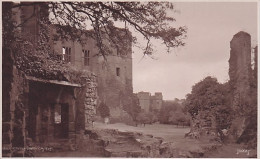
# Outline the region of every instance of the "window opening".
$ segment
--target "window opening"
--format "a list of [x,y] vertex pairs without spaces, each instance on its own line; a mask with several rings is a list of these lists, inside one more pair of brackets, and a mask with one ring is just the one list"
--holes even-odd
[[116,68],[116,75],[119,76],[120,76],[120,68]]
[[90,64],[90,51],[88,50],[82,50],[84,59],[84,66],[89,66]]
[[62,60],[66,62],[71,62],[71,48],[69,47],[63,47],[62,50]]

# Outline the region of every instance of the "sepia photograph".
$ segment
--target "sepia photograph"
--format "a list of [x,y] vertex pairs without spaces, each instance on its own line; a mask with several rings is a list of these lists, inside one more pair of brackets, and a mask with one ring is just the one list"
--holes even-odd
[[257,158],[257,122],[258,116],[257,101],[259,24],[259,1],[253,1],[173,1],[71,1],[1,1],[2,51],[1,55],[2,69],[2,131],[1,158],[20,157],[30,158],[34,157],[107,158]]

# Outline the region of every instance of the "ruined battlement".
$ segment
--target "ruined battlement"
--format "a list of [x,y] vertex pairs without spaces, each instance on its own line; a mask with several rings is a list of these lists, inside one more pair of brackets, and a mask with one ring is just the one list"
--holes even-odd
[[139,92],[138,91],[137,96],[139,100],[140,105],[144,112],[154,111],[155,110],[159,111],[161,109],[162,105],[163,97],[161,92],[155,92],[154,96],[153,94],[152,96],[150,92]]

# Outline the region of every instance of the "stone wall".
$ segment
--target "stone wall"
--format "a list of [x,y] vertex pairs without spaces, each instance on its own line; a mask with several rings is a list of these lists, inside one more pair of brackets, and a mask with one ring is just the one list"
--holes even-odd
[[210,135],[215,134],[214,137],[217,134],[216,121],[214,114],[209,110],[202,110],[204,111],[199,111],[197,115],[193,116],[191,120],[191,132],[192,132],[191,136],[195,138],[198,138],[203,135]]
[[141,108],[144,112],[149,112],[151,103],[150,98],[151,94],[148,92],[139,92],[138,94],[137,92],[137,97],[138,97]]
[[[107,61],[104,61],[103,57],[98,57],[98,61],[96,66],[93,66],[93,72],[97,73],[98,79],[98,94],[100,98],[99,98],[101,103],[102,100],[110,109],[110,113],[113,118],[113,116],[115,117],[119,112],[116,110],[122,110],[123,112],[124,103],[128,103],[132,102],[127,98],[132,95],[133,91],[132,84],[132,58],[113,56],[109,56],[108,58],[107,56]],[[117,67],[120,71],[120,75],[116,74]]]
[[[39,118],[33,119],[30,115],[30,106],[35,108],[37,103],[44,104],[61,102],[65,103],[69,103],[69,127],[68,131],[69,139],[75,139],[75,131],[79,132],[91,126],[93,117],[96,113],[97,98],[97,88],[96,77],[92,72],[87,76],[81,77],[84,79],[85,85],[81,88],[69,89],[68,86],[63,86],[59,87],[52,84],[45,85],[38,82],[28,81],[25,77],[23,73],[17,70],[13,62],[13,58],[11,55],[10,50],[4,49],[3,64],[3,89],[2,124],[3,131],[2,138],[3,139],[2,146],[2,155],[5,157],[19,157],[26,156],[26,152],[24,148],[28,146],[27,141],[31,141],[29,131],[31,128],[32,122],[40,122],[42,123],[37,125],[35,142],[44,142],[51,141],[54,137],[53,132],[51,111],[49,114],[47,123],[41,122],[42,120]],[[44,131],[42,128],[46,129],[46,133],[41,133]],[[36,83],[39,83],[36,88]],[[78,125],[84,125],[81,127]],[[77,138],[81,138],[78,135]],[[40,88],[39,84],[42,85]]]
[[[232,117],[230,117],[232,121],[231,128],[227,127],[226,129],[229,129],[230,138],[237,140],[242,134],[247,126],[248,120],[249,111],[252,110],[252,96],[254,96],[252,93],[252,82],[253,74],[251,66],[251,36],[247,33],[242,31],[236,34],[235,34],[233,38],[230,43],[230,47],[229,72],[230,82],[229,80],[230,88],[231,98],[231,103],[230,107],[232,107]],[[212,132],[216,133],[221,132],[216,126],[216,115],[212,113],[215,110],[207,110],[205,111],[200,111],[192,118],[191,123],[191,132],[194,132],[200,134],[208,133]]]
[[230,132],[236,140],[239,136],[243,135],[242,134],[245,127],[246,117],[246,113],[250,106],[249,107],[250,89],[250,82],[252,77],[251,60],[251,37],[248,33],[244,32],[241,31],[235,35],[234,36],[230,43],[231,50],[230,52],[229,67],[230,65],[229,70],[230,84],[233,96],[232,103],[232,108],[234,112],[234,118],[232,124],[232,126]]
[[[92,122],[94,121],[94,117],[96,114],[97,101],[98,97],[97,92],[97,79],[96,75],[92,74],[86,79],[86,88],[84,93],[85,93],[84,101],[85,117],[85,129],[90,128],[88,127],[92,126]],[[80,100],[79,98],[78,100]]]
[[[126,48],[123,53],[117,53],[116,49],[108,42],[106,40],[105,42],[112,51],[112,53],[106,56],[106,60],[101,56],[98,48],[94,39],[87,37],[83,37],[83,40],[80,42],[71,40],[59,39],[54,40],[52,48],[54,53],[61,55],[62,51],[62,47],[71,47],[71,64],[78,69],[87,70],[92,72],[96,74],[97,84],[98,82],[97,90],[99,98],[98,97],[97,106],[103,101],[110,108],[110,112],[111,116],[116,118],[123,113],[123,108],[126,103],[130,103],[128,97],[132,95],[133,91],[132,80],[132,47],[131,42],[127,43],[129,44]],[[88,50],[90,55],[89,65],[84,65],[84,60],[82,50]],[[55,29],[52,33],[55,34]]]
[[155,111],[159,112],[162,107],[163,97],[161,92],[155,92],[154,96],[153,94],[152,96],[151,93],[147,92],[138,92],[137,95],[142,110],[147,113],[148,112]]
[[[25,77],[24,73],[16,68],[14,55],[18,54],[11,51],[10,46],[10,38],[4,41],[9,45],[7,46],[3,46],[2,50],[3,52],[3,68],[2,77],[3,75],[2,88],[3,99],[2,108],[2,140],[3,138],[2,147],[2,156],[7,157],[18,157],[27,156],[25,147],[28,146],[27,140],[28,138],[29,120],[29,81]],[[73,121],[69,121],[70,126],[70,132],[75,131],[78,125],[75,125],[75,119],[79,119],[74,115],[83,114],[83,120],[76,120],[76,121],[80,122],[83,126],[81,130],[85,130],[85,114],[88,122],[91,115],[95,114],[95,108],[97,101],[96,86],[96,76],[93,75],[86,78],[85,92],[83,91],[84,96],[83,97],[85,104],[80,105],[83,107],[83,111],[78,111],[78,107],[72,107],[69,112],[72,117]],[[37,32],[39,28],[37,19],[38,15],[37,17],[31,19],[26,23],[22,29],[23,33],[28,32],[33,35],[32,37],[36,39],[27,39],[30,40],[35,41],[35,45],[40,44],[36,42],[38,38],[39,34]],[[14,18],[17,22],[25,19],[27,15],[33,12],[33,7],[28,6],[23,8],[17,12],[19,12]],[[66,92],[70,94],[69,98],[64,97],[62,101],[71,100],[73,105],[75,106],[75,100],[80,98],[76,97],[78,91],[72,91]],[[48,43],[43,42],[40,47],[49,47]],[[53,94],[56,96],[55,92],[58,90],[53,90],[49,95]],[[45,98],[46,103],[49,98]],[[76,103],[80,103],[78,99]],[[74,135],[70,133],[68,134],[74,136]],[[38,9],[36,5],[36,11]],[[5,28],[7,30],[11,28]],[[11,39],[15,41],[17,39]],[[86,114],[84,113],[86,108]],[[3,21],[6,23],[8,21]],[[9,34],[13,32],[10,31]]]
[[[17,17],[13,17],[14,13],[11,9],[13,4],[8,2],[6,2],[2,4],[3,6],[3,32],[3,36],[2,57],[2,156],[7,157],[24,156],[25,152],[23,148],[26,143],[25,138],[26,133],[25,128],[25,121],[27,109],[26,108],[27,102],[26,98],[28,91],[27,83],[24,78],[24,74],[17,69],[15,65],[15,61],[14,58],[15,52],[12,51],[11,46],[13,42],[14,35],[9,33],[13,31],[12,28],[8,22],[12,19],[13,20],[17,20]],[[19,15],[17,8],[14,12]],[[17,21],[18,23],[21,21]]]
[[[230,43],[230,47],[229,72],[230,82],[229,80],[230,91],[229,89],[231,105],[230,106],[231,108],[229,113],[231,114],[230,121],[232,121],[231,126],[225,127],[228,131],[228,138],[230,141],[243,142],[247,142],[250,140],[255,141],[256,139],[257,101],[257,64],[257,46],[254,50],[254,70],[252,70],[251,57],[252,52],[251,47],[251,36],[247,33],[242,31],[234,35],[234,36]],[[205,111],[200,111],[192,118],[191,123],[191,131],[193,136],[198,136],[207,132],[211,133],[212,132],[216,133],[221,132],[216,126],[216,121],[218,120],[216,114],[213,114],[213,110],[209,110]],[[253,142],[254,145],[257,142]],[[220,136],[224,134],[220,134]]]
[[24,77],[23,73],[17,70],[14,64],[14,58],[13,60],[12,52],[8,49],[3,48],[3,72],[2,74],[3,78],[2,89],[3,93],[2,114],[2,155],[6,157],[10,157],[14,156],[16,157],[20,156],[24,156],[25,151],[22,148],[26,145],[25,136],[26,136],[25,125],[26,112],[29,110],[26,108],[28,91],[27,83]]
[[251,75],[251,37],[248,33],[242,32],[240,32],[235,35],[231,41],[230,46],[231,47],[229,63],[230,66],[229,71],[230,80],[231,88],[233,91],[234,98],[233,101],[233,107],[235,111],[236,109],[236,113],[243,113],[243,103],[240,102],[246,101],[245,100],[249,94]]
[[[29,133],[27,137],[32,139],[34,142],[41,143],[54,142],[58,139],[62,138],[67,139],[71,139],[75,138],[75,123],[77,106],[76,106],[75,102],[77,98],[75,98],[75,89],[80,86],[74,86],[69,83],[63,84],[60,82],[46,81],[42,81],[38,79],[33,78],[29,78],[29,101],[28,105],[29,109],[29,117],[26,121],[26,128]],[[61,115],[60,116],[60,123],[56,123],[57,114]]]
[[151,103],[150,110],[153,111],[158,111],[156,112],[160,111],[161,107],[162,108],[163,97],[161,92],[154,92],[156,93],[152,96],[151,97]]

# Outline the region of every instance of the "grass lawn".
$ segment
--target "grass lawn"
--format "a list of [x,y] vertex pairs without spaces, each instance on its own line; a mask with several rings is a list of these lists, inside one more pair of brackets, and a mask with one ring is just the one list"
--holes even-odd
[[[121,132],[136,132],[141,133],[145,135],[151,135],[154,137],[158,137],[162,138],[164,142],[170,142],[173,147],[174,151],[177,155],[181,157],[181,154],[185,154],[195,152],[201,152],[203,148],[212,146],[214,143],[207,141],[209,140],[198,139],[200,140],[184,138],[184,135],[190,131],[190,127],[178,127],[174,125],[158,124],[146,124],[144,128],[144,126],[138,125],[138,127],[132,126],[127,125],[122,123],[109,124],[105,124],[100,122],[96,122],[94,127],[92,129],[98,130],[107,129],[115,129]],[[241,158],[248,157],[252,157],[256,156],[256,150],[249,150],[249,153],[241,152],[237,152],[244,150],[243,145],[235,144],[227,144],[220,147],[215,150],[205,152],[203,157],[212,157],[216,158],[229,157]],[[96,157],[102,157],[97,154],[89,152],[75,151],[71,151],[67,152],[60,152],[40,153],[35,156],[39,157]]]
[[138,125],[138,127],[126,125],[122,123],[108,124],[106,124],[98,122],[99,123],[95,123],[95,128],[102,129],[119,129],[117,130],[122,131],[139,132],[148,135],[152,135],[155,137],[161,137],[167,141],[169,142],[173,142],[182,141],[184,138],[184,134],[189,132],[191,128],[187,127],[178,127],[174,125],[158,124],[146,124],[145,127],[140,125]]
[[[164,139],[164,141],[169,142],[173,142],[176,147],[177,151],[186,151],[188,150],[195,151],[200,149],[200,147],[206,147],[211,144],[207,141],[201,140],[196,140],[192,139],[184,138],[184,134],[189,132],[191,128],[187,127],[178,127],[174,125],[158,124],[146,124],[145,127],[139,125],[138,127],[126,125],[122,123],[108,124],[106,124],[98,122],[99,123],[95,123],[95,128],[100,129],[119,129],[117,130],[122,131],[139,132],[148,135],[152,135],[155,137],[160,137]],[[249,150],[249,153],[244,152],[245,149],[244,149],[242,144],[226,144],[214,151],[208,152],[205,155],[205,157],[209,157],[220,158],[227,157],[244,158],[251,157],[256,155],[256,150]]]

